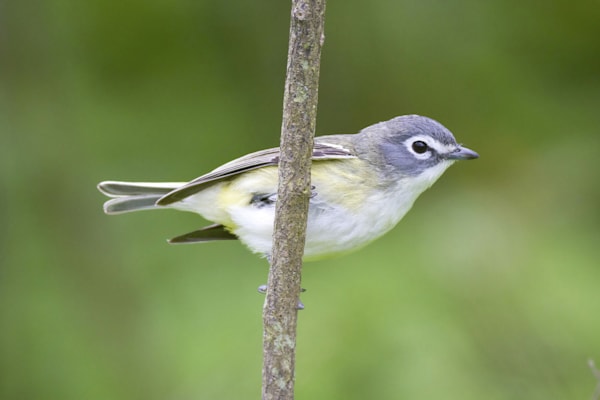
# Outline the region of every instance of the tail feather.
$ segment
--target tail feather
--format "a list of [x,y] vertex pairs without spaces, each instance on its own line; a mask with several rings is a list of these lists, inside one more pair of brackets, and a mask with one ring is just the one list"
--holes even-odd
[[105,181],[98,184],[98,188],[101,192],[110,197],[141,195],[164,195],[184,185],[186,182],[132,182],[110,181]]
[[162,196],[131,196],[129,197],[122,197],[114,198],[105,202],[103,207],[105,214],[117,214],[129,212],[156,208],[156,201]]
[[186,183],[180,182],[154,183],[150,182],[131,182],[105,181],[98,184],[98,189],[104,194],[112,198],[104,203],[104,212],[107,214],[116,214],[134,211],[157,208],[156,201],[166,194],[185,184]]

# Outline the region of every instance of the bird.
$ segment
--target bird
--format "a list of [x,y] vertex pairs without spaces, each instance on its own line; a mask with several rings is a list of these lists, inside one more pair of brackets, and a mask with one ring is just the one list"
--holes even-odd
[[[388,232],[404,217],[420,194],[427,190],[455,161],[476,159],[480,156],[474,151],[457,143],[452,133],[440,123],[430,118],[417,115],[404,115],[371,125],[354,134],[339,134],[315,137],[312,156],[311,185],[304,256],[307,261],[345,254],[363,247]],[[110,198],[103,206],[105,214],[118,214],[141,210],[172,209],[197,213],[211,223],[204,227],[168,240],[174,244],[238,239],[253,252],[270,258],[277,192],[279,148],[271,148],[248,154],[227,163],[189,182],[140,182],[104,181],[98,184],[98,189]]]

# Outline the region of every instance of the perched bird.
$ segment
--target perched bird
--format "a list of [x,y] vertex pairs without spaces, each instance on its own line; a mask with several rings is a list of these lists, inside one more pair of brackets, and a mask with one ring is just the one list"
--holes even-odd
[[[372,125],[355,134],[344,134],[316,137],[312,156],[311,183],[313,192],[310,198],[304,259],[312,259],[345,253],[363,246],[383,235],[395,226],[409,210],[418,196],[435,182],[449,166],[457,160],[477,159],[479,154],[458,144],[450,131],[432,119],[416,115],[406,115]],[[254,252],[269,256],[271,252],[278,174],[279,147],[252,153],[227,163],[189,182],[160,183],[105,181],[98,185],[99,191],[113,198],[104,203],[104,210],[108,215],[140,210],[170,208],[197,213],[214,224],[172,239],[169,243],[188,243],[218,240],[239,239]]]

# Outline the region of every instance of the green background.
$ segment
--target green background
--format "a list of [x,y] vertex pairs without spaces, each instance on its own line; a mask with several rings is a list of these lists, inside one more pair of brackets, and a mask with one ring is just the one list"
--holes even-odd
[[[443,122],[461,142],[480,153],[480,160],[456,164],[425,194],[398,227],[379,241],[347,257],[305,264],[303,278],[305,310],[300,313],[297,354],[297,399],[589,399],[598,383],[587,364],[589,358],[600,362],[600,11],[596,1],[342,1],[328,2],[317,130],[320,134],[349,133],[393,116],[417,112]],[[31,0],[0,3],[0,181],[0,398],[5,399],[247,399],[260,397],[262,297],[255,288],[266,281],[267,264],[235,242],[170,247],[164,240],[206,224],[194,214],[166,211],[109,217],[101,213],[103,198],[94,185],[104,179],[166,181],[189,180],[241,154],[278,144],[289,24],[289,2],[158,0]]]

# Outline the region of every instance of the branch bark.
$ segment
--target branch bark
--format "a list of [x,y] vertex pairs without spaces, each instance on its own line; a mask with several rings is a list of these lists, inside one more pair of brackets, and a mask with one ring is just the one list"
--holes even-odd
[[321,48],[324,40],[324,28],[325,0],[292,0],[291,18],[281,137],[281,154],[279,164],[279,178],[272,251],[267,293],[263,311],[263,379],[262,400],[293,399],[294,387],[297,310],[300,291],[302,259],[304,249],[310,187],[310,169],[316,121]]

